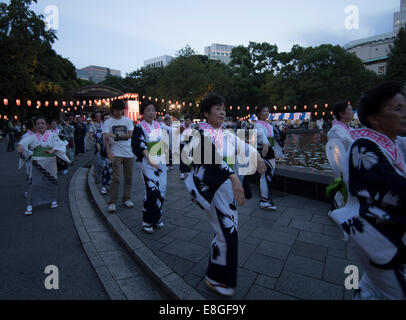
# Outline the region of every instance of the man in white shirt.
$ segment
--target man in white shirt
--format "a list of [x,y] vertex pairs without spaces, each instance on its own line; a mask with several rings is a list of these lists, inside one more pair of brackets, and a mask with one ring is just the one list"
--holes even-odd
[[118,190],[121,179],[122,166],[124,170],[124,187],[123,202],[126,207],[131,208],[135,205],[131,201],[131,191],[133,164],[134,155],[131,146],[131,140],[134,128],[132,121],[128,118],[123,116],[123,111],[125,108],[125,103],[121,100],[114,100],[111,107],[112,117],[105,121],[103,128],[103,132],[108,158],[112,164],[113,172],[111,184],[109,191],[108,211],[112,213],[116,212],[116,204],[118,196]]

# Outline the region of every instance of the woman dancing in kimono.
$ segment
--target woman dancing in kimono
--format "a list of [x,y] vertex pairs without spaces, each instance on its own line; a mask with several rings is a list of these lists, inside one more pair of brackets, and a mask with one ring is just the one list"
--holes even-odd
[[[95,130],[94,138],[96,147],[96,151],[98,152],[99,156],[97,162],[99,162],[102,169],[102,177],[101,179],[102,183],[101,194],[105,195],[108,194],[108,189],[110,186],[112,178],[112,165],[108,157],[107,151],[103,134],[102,130]],[[109,114],[105,114],[103,117],[103,122],[109,120]]]
[[[265,163],[254,148],[244,142],[229,131],[222,130],[222,126],[226,115],[224,98],[217,94],[211,93],[203,100],[200,107],[202,115],[207,119],[207,123],[201,123],[199,129],[193,136],[190,144],[193,151],[193,170],[185,182],[188,190],[192,197],[192,201],[199,205],[207,214],[209,221],[215,232],[215,236],[211,245],[211,252],[205,282],[210,289],[224,296],[232,296],[237,283],[238,251],[238,219],[237,204],[243,206],[245,202],[244,189],[238,176],[239,167],[243,165],[241,155],[249,154],[245,164],[249,164],[252,175],[257,168],[260,174],[264,174],[266,169]],[[237,154],[239,161],[234,161]]]
[[[333,171],[335,179],[334,183],[327,187],[327,195],[333,199],[329,213],[330,217],[331,212],[344,206],[347,200],[348,191],[343,180],[342,162],[346,161],[349,148],[353,142],[352,131],[348,124],[352,121],[354,114],[352,110],[352,106],[348,102],[345,101],[336,103],[333,109],[334,119],[332,128],[328,131],[328,143],[326,146],[326,153]],[[344,154],[339,154],[340,149]],[[337,145],[341,145],[342,149]]]
[[399,135],[405,133],[406,127],[406,100],[401,83],[393,81],[388,81],[365,93],[360,102],[358,110],[360,121],[367,128],[355,130],[353,134],[354,141],[349,150],[345,180],[349,190],[348,200],[345,207],[332,212],[331,217],[342,229],[349,247],[357,254],[364,270],[364,274],[359,285],[359,290],[354,294],[354,299],[406,299],[406,248],[404,238],[406,231],[406,170],[405,155],[399,146]]
[[[153,233],[155,229],[160,229],[164,227],[164,223],[161,221],[162,215],[162,210],[165,198],[167,182],[167,172],[165,151],[168,147],[168,141],[164,141],[167,136],[157,121],[154,120],[156,116],[156,107],[154,103],[146,100],[141,106],[140,112],[144,119],[135,126],[132,139],[132,149],[139,163],[145,187],[145,195],[143,205],[143,216],[142,229],[145,233],[149,234]],[[164,144],[167,148],[164,151]]]
[[61,157],[65,162],[70,162],[66,155],[66,142],[61,141],[58,136],[47,129],[47,125],[44,118],[39,117],[35,120],[35,124],[37,132],[33,135],[27,136],[18,143],[17,151],[21,154],[29,150],[33,151],[32,160],[32,165],[31,174],[32,182],[29,187],[28,191],[27,204],[25,215],[31,215],[33,210],[33,206],[38,206],[44,204],[50,203],[52,208],[57,208],[57,186],[58,182],[56,157]]
[[[50,131],[60,138],[60,140],[65,141],[63,130],[58,126],[58,124],[57,120],[52,120],[51,122]],[[62,172],[64,175],[68,174],[68,163],[58,157],[57,158],[57,167],[58,173]]]
[[275,172],[276,161],[276,157],[280,158],[284,157],[283,151],[284,145],[284,136],[272,125],[266,122],[270,115],[268,107],[260,105],[257,110],[258,121],[256,121],[254,128],[257,130],[258,150],[265,162],[267,167],[266,173],[260,176],[260,209],[277,211],[277,207],[273,201],[271,193],[272,185],[272,179]]
[[[184,119],[184,123],[180,128],[180,154],[182,154],[184,147],[188,144],[190,140],[193,127],[192,117],[188,115],[186,115]],[[183,180],[187,177],[185,176],[190,173],[190,167],[187,165],[182,161],[182,157],[180,157],[180,179]]]
[[[32,151],[28,150],[23,152],[20,156],[20,160],[19,169],[21,169],[24,165],[25,163],[26,173],[26,183],[24,195],[24,198],[27,198],[28,194],[28,190],[29,186],[32,182],[31,175],[31,165],[32,167],[31,161]],[[21,139],[35,135],[36,131],[34,123],[35,119],[30,119],[32,120],[28,121],[26,125],[27,129],[26,133],[23,135]]]

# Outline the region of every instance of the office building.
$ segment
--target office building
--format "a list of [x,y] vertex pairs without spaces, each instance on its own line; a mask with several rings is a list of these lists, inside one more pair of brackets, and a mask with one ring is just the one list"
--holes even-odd
[[162,56],[154,58],[144,61],[144,67],[149,67],[153,68],[160,67],[166,67],[174,58],[170,56],[166,55]]
[[393,33],[389,33],[375,36],[352,41],[345,45],[344,48],[348,51],[356,54],[363,62],[366,68],[373,71],[379,75],[383,75],[386,74],[386,69],[388,57],[390,51],[395,39],[395,33],[391,32]]
[[215,43],[210,46],[205,47],[204,49],[205,55],[209,57],[209,59],[216,60],[220,61],[226,64],[230,63],[231,59],[231,55],[232,49],[236,47],[231,45],[217,44]]
[[402,27],[406,29],[406,0],[401,0],[400,7],[400,11],[394,13],[394,31],[396,35],[400,30]]
[[116,70],[105,67],[95,66],[89,66],[84,68],[78,69],[76,69],[77,76],[78,78],[88,80],[97,83],[101,82],[105,80],[106,76],[114,76],[121,77],[121,72],[120,70]]

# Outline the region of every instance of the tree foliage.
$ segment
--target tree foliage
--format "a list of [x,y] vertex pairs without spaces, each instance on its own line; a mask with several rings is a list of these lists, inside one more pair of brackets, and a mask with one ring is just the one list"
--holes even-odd
[[402,28],[398,34],[391,49],[388,60],[386,78],[392,80],[397,80],[406,83],[406,31]]
[[10,0],[9,4],[0,3],[0,95],[8,98],[10,102],[10,108],[13,109],[13,100],[18,99],[46,99],[50,100],[70,97],[73,90],[79,87],[83,82],[77,80],[74,65],[67,59],[60,56],[52,49],[52,45],[57,39],[55,30],[47,30],[45,23],[42,16],[29,9],[32,2],[38,2],[35,0]]

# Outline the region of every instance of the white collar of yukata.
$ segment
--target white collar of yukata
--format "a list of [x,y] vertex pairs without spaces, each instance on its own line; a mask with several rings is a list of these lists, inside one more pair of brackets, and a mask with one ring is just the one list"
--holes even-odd
[[397,144],[395,143],[384,134],[376,131],[369,128],[365,128],[361,129],[357,129],[350,132],[352,137],[354,141],[358,139],[364,138],[371,140],[380,146],[387,153],[388,153],[395,166],[405,172],[405,166],[403,162],[402,155],[399,148]]

